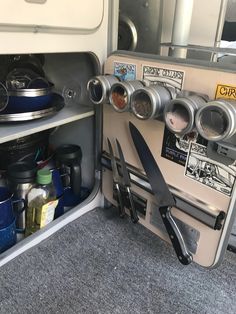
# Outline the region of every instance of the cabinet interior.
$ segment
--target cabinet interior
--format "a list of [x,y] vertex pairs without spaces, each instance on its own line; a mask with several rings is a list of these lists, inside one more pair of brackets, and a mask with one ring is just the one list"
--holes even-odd
[[[0,145],[19,138],[46,130],[50,130],[49,143],[49,147],[52,152],[60,145],[65,144],[75,144],[80,146],[82,151],[82,160],[81,164],[82,180],[82,187],[86,187],[91,192],[95,183],[95,177],[94,172],[97,165],[98,150],[96,142],[100,135],[95,129],[99,129],[97,116],[99,109],[95,108],[88,98],[86,88],[89,79],[100,72],[100,66],[98,60],[94,54],[88,53],[52,53],[48,54],[41,54],[36,56],[42,61],[46,78],[55,85],[52,91],[64,97],[64,106],[57,114],[48,117],[30,121],[9,123],[0,122]],[[0,78],[3,83],[8,69],[9,60],[13,58],[17,58],[17,56],[7,55],[0,55]],[[3,170],[1,176],[5,176]]]

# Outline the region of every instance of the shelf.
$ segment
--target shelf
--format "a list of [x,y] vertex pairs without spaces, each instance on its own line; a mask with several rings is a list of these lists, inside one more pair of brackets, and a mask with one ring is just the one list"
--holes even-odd
[[0,123],[0,143],[2,143],[16,139],[25,136],[32,134],[48,129],[69,123],[75,121],[89,117],[94,115],[94,111],[92,107],[85,106],[76,104],[76,105],[65,106],[65,107],[53,116],[32,121],[9,123]]

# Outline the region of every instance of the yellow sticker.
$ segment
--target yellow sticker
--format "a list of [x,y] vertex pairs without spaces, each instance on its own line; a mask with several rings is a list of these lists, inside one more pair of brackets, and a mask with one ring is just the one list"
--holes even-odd
[[50,201],[50,202],[42,206],[41,216],[40,223],[40,228],[44,227],[45,226],[52,221],[53,221],[54,217],[55,209],[58,204],[58,200],[53,200],[55,201]]
[[228,85],[218,84],[216,90],[215,99],[220,99],[218,98],[225,99],[229,99],[236,100],[236,86]]

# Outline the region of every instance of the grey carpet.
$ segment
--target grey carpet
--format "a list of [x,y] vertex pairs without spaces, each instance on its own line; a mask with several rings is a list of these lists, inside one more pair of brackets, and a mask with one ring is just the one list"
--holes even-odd
[[150,232],[140,225],[134,225],[127,219],[123,220],[118,218],[114,210],[96,209],[80,218],[64,228],[51,237],[7,264],[0,269],[0,313],[8,314],[15,313],[69,313],[158,313],[162,314],[167,313],[223,313],[227,314],[236,313],[236,255],[228,252],[223,263],[219,268],[210,271],[193,264],[186,267],[178,263],[172,249]]

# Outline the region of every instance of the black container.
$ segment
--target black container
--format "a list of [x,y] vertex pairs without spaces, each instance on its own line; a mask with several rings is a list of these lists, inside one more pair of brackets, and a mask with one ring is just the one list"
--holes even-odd
[[64,188],[66,188],[71,187],[73,194],[77,196],[80,196],[81,190],[81,168],[82,152],[80,146],[71,144],[66,144],[68,145],[63,145],[58,148],[57,149],[55,155],[56,163],[62,177],[63,184]]
[[48,148],[49,136],[52,130],[47,130],[42,132],[23,137],[15,140],[4,143],[0,145],[0,170],[7,170],[8,165],[18,161],[36,161],[43,160],[47,159],[48,155]]

